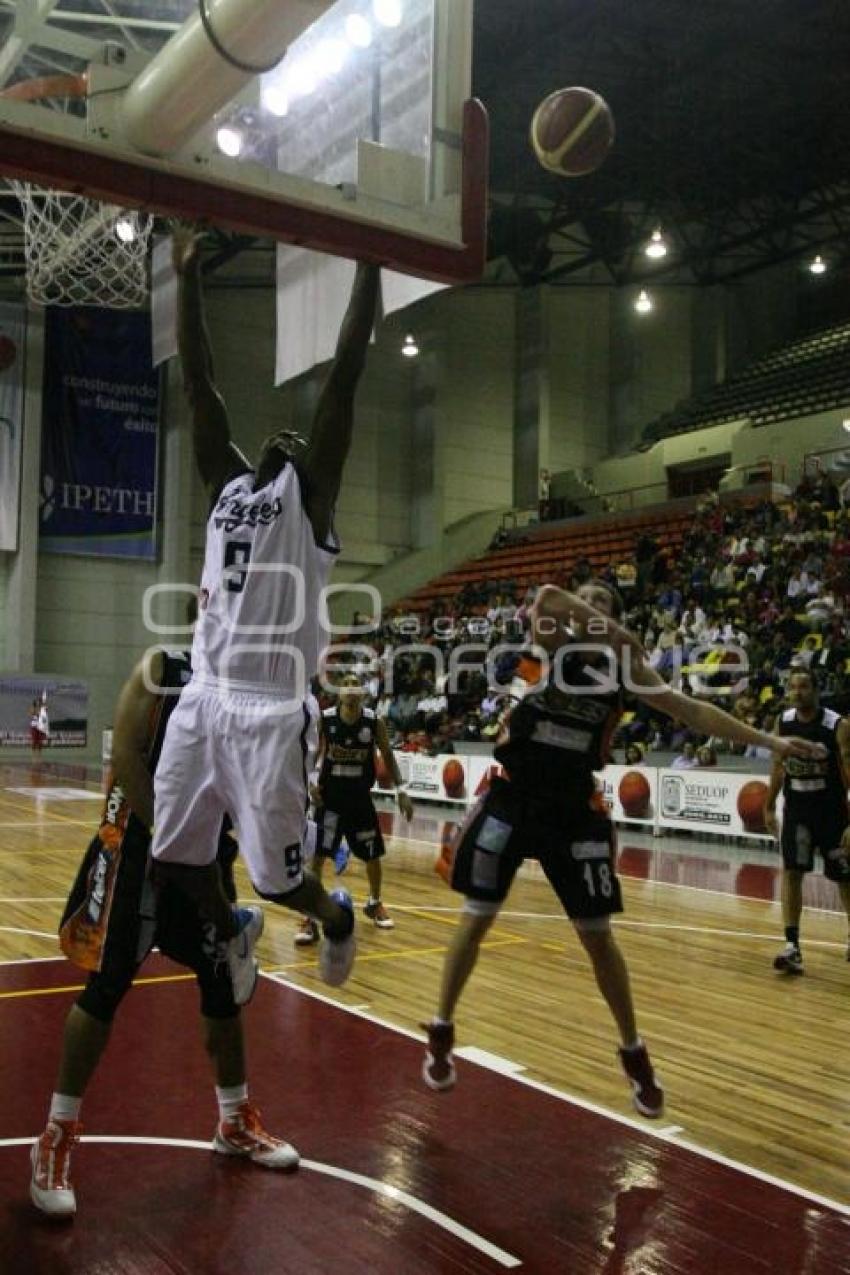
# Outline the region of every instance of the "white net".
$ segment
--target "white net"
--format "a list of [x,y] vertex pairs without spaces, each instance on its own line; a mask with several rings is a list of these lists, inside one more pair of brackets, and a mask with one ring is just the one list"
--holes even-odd
[[27,289],[30,299],[40,305],[91,306],[120,309],[142,308],[146,303],[148,291],[147,255],[153,220],[151,216],[93,200],[81,195],[64,193],[14,181],[12,185],[23,207]]

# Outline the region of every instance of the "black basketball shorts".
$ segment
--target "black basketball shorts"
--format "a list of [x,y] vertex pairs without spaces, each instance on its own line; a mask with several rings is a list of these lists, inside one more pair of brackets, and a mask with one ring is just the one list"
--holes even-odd
[[487,794],[472,810],[460,828],[454,848],[451,887],[473,900],[501,903],[506,898],[518,868],[525,859],[537,859],[568,916],[574,920],[599,918],[622,911],[621,887],[615,871],[615,839],[613,826],[606,814],[577,803],[574,811],[555,810],[545,799],[524,797],[509,782],[496,778]]
[[822,856],[824,875],[828,879],[839,883],[850,881],[850,857],[842,845],[842,837],[848,825],[847,818],[843,808],[833,810],[801,811],[789,810],[787,805],[782,825],[781,844],[783,863],[786,869],[806,873],[813,870],[815,852],[819,851]]
[[344,839],[353,855],[365,863],[385,856],[386,848],[379,824],[378,814],[370,796],[367,792],[343,799],[330,795],[327,804],[317,812],[317,856],[333,858]]

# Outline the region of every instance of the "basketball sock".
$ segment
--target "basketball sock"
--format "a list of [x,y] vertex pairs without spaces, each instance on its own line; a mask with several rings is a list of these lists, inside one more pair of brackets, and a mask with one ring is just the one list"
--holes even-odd
[[223,1088],[216,1085],[216,1092],[219,1108],[220,1116],[223,1121],[234,1115],[242,1104],[247,1100],[248,1094],[247,1082],[237,1086]]
[[65,1121],[74,1121],[78,1119],[82,1101],[81,1097],[53,1092],[51,1099],[49,1113],[49,1119]]
[[785,926],[785,937],[787,942],[794,945],[795,947],[799,947],[799,926]]
[[452,1020],[442,1018],[438,1015],[432,1016],[431,1022],[432,1026],[441,1027],[448,1027],[452,1026]]
[[635,1052],[643,1048],[644,1048],[644,1043],[638,1035],[633,1042],[627,1045],[622,1046],[623,1052],[630,1053]]

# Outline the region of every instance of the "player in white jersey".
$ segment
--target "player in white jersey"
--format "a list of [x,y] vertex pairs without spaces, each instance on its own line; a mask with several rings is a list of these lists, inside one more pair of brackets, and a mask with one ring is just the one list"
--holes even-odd
[[302,844],[306,827],[308,756],[316,729],[309,688],[327,639],[320,626],[318,601],[339,548],[333,529],[333,513],[352,436],[354,392],[364,366],[376,310],[378,270],[360,264],[331,367],[318,402],[309,442],[286,430],[267,439],[254,470],[232,441],[226,408],[214,385],[212,359],[203,316],[197,236],[183,232],[175,238],[174,264],[180,278],[179,347],[192,412],[196,461],[211,498],[198,621],[192,655],[193,677],[173,715],[157,775],[153,852],[160,874],[183,885],[227,937],[232,915],[214,889],[216,837],[224,812],[232,818],[254,888],[261,896],[321,920],[326,935],[319,966],[327,982],[342,982],[353,957],[351,900],[343,890],[328,895],[313,875],[304,872]]

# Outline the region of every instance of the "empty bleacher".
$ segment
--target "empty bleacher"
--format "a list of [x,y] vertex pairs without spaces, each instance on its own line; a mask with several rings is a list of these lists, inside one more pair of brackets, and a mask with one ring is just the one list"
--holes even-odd
[[494,587],[503,583],[514,595],[524,594],[529,586],[549,582],[564,584],[580,558],[587,558],[595,571],[603,570],[608,564],[634,560],[636,541],[645,533],[651,534],[660,547],[676,551],[681,545],[685,532],[692,525],[696,501],[686,499],[663,506],[627,514],[579,518],[547,530],[546,525],[525,532],[524,537],[493,550],[433,580],[397,605],[410,612],[428,612],[441,607],[450,608],[465,586],[491,583]]
[[822,330],[785,344],[752,363],[738,375],[704,393],[685,402],[648,425],[642,433],[647,442],[746,417],[755,426],[833,409],[850,403],[850,327],[849,323]]

